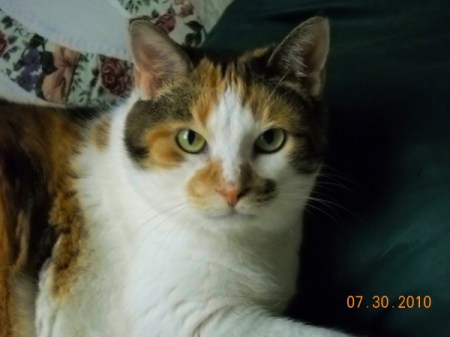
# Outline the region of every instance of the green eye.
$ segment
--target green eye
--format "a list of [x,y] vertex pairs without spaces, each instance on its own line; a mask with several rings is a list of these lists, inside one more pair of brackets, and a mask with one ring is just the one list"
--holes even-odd
[[275,152],[279,150],[284,146],[286,138],[286,133],[281,129],[277,128],[273,128],[266,131],[259,136],[255,143],[255,147],[258,152],[265,153],[271,153]]
[[184,129],[179,131],[176,138],[178,144],[181,149],[188,153],[196,154],[201,152],[205,148],[206,144],[206,140],[202,136],[196,132],[190,129]]

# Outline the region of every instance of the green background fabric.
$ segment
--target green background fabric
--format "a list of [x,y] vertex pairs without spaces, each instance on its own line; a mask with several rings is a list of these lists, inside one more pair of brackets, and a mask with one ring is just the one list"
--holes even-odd
[[[204,46],[242,50],[278,41],[301,21],[316,14],[327,15],[331,21],[332,46],[328,65],[327,96],[330,118],[330,144],[327,165],[315,196],[337,204],[313,202],[307,213],[300,294],[292,306],[291,315],[313,323],[344,328],[350,331],[376,336],[427,337],[450,337],[450,0],[423,1],[315,0],[235,0],[208,37]],[[431,309],[395,309],[399,295],[432,296]],[[368,309],[374,295],[388,295],[391,303],[387,309]],[[346,302],[347,295],[363,295],[365,300],[361,309],[347,309]]]

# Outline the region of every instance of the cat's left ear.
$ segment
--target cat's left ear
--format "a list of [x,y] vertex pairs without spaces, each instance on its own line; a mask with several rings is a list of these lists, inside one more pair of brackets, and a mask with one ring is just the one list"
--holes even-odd
[[142,17],[130,20],[129,29],[129,34],[131,42],[131,49],[134,65],[134,77],[135,85],[139,90],[142,99],[149,99],[155,96],[160,89],[167,84],[180,79],[187,73],[190,63],[186,54],[182,51],[181,47],[170,39],[167,34],[151,23],[149,17]]
[[276,48],[270,57],[268,63],[270,67],[275,67],[280,76],[292,86],[300,86],[308,91],[311,96],[318,97],[322,93],[325,77],[325,66],[329,50],[329,24],[328,19],[321,17],[314,17],[305,21],[295,28]]

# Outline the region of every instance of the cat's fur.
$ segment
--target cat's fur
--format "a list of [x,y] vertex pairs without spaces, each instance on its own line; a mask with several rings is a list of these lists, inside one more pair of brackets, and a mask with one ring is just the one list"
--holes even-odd
[[[181,49],[142,17],[130,23],[131,48],[135,59],[135,91],[128,100],[112,111],[95,115],[87,111],[71,111],[2,103],[0,114],[0,335],[19,337],[127,336],[176,337],[302,337],[345,336],[338,332],[290,321],[279,316],[295,291],[301,230],[301,216],[319,169],[325,146],[325,123],[320,99],[328,50],[328,21],[322,18],[313,18],[296,28],[280,45],[221,60],[199,50]],[[288,137],[278,152],[262,154],[255,151],[255,141],[266,129],[282,128]],[[200,154],[182,152],[174,137],[183,127],[193,129],[206,139],[207,147]]]

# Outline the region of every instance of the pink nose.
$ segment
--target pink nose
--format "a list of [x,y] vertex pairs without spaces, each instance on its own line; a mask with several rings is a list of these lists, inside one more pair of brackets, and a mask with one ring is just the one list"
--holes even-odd
[[226,185],[220,188],[216,189],[216,191],[224,197],[227,202],[229,206],[235,206],[240,198],[244,195],[245,191],[243,192],[240,186],[236,185],[232,184],[234,185]]

